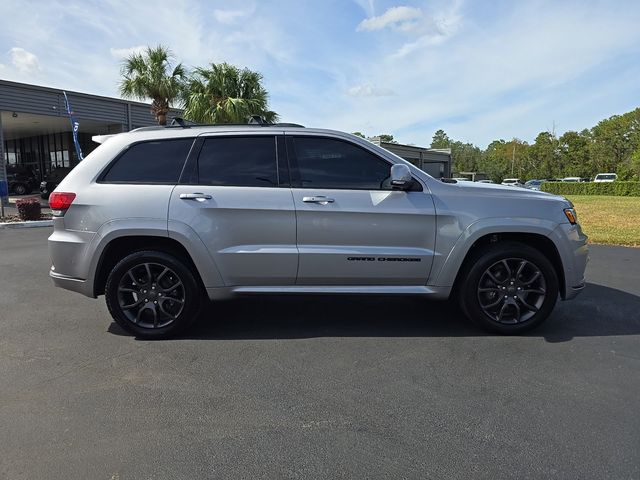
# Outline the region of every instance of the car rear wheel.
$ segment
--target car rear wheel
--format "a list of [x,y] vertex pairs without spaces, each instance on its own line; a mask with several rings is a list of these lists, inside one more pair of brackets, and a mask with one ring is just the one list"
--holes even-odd
[[13,188],[13,192],[17,195],[23,195],[27,193],[27,188],[25,185],[21,184],[14,184]]
[[554,307],[557,300],[559,287],[557,275],[553,266],[547,258],[537,250],[527,245],[514,242],[494,243],[481,249],[470,258],[463,276],[459,299],[462,310],[474,322],[484,329],[493,332],[503,334],[516,334],[535,328],[547,319]]
[[113,269],[108,277],[105,289],[105,294],[107,306],[114,320],[124,329],[140,338],[157,339],[175,336],[192,324],[197,317],[202,303],[202,292],[191,269],[181,260],[164,252],[154,251],[140,251],[131,254],[121,260]]

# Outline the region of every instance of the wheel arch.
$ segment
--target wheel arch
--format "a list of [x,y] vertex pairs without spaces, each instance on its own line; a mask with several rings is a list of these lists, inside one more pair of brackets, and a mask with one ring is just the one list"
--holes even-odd
[[475,253],[480,249],[488,245],[501,242],[518,242],[529,246],[537,250],[549,259],[557,275],[561,298],[564,298],[566,293],[565,279],[562,261],[559,253],[553,241],[548,237],[540,234],[530,233],[523,233],[505,232],[484,235],[474,242],[467,252],[454,282],[453,291],[455,293],[467,268]]
[[191,257],[185,247],[176,240],[167,237],[148,235],[128,235],[114,238],[110,242],[106,244],[98,260],[94,282],[94,296],[102,295],[105,291],[105,286],[109,273],[121,259],[130,254],[138,251],[149,250],[161,251],[172,255],[184,261],[194,273],[194,275],[204,289],[204,284],[197,268]]
[[566,288],[564,265],[558,247],[550,236],[557,224],[550,222],[548,225],[539,220],[534,224],[524,220],[517,222],[512,219],[512,224],[500,226],[483,226],[476,224],[470,226],[460,237],[448,254],[433,283],[434,285],[453,286],[452,295],[456,295],[456,287],[459,283],[465,268],[475,252],[484,246],[492,243],[504,241],[514,241],[529,245],[544,254],[551,262],[558,277],[561,298],[565,298]]

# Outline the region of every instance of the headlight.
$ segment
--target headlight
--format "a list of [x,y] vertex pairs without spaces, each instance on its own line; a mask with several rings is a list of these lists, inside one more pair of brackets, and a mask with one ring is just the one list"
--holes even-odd
[[565,208],[564,211],[565,215],[571,224],[574,225],[577,223],[577,214],[574,208]]

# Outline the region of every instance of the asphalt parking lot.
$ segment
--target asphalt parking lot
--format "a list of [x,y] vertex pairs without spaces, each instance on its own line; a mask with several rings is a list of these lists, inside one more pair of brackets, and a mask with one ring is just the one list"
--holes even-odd
[[575,301],[559,303],[549,323],[524,337],[498,337],[477,331],[446,305],[409,298],[259,298],[221,303],[184,339],[157,342],[141,341],[126,335],[111,321],[102,298],[94,300],[54,288],[47,275],[49,266],[46,243],[50,228],[0,230],[0,477],[10,479],[69,478],[87,479],[260,478],[523,478],[638,479],[640,470],[640,249],[593,246],[586,290]]

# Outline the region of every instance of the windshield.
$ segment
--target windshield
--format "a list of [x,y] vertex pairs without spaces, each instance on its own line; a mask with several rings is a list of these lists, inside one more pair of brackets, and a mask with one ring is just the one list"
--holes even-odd
[[604,180],[613,180],[617,177],[616,176],[615,174],[600,174],[596,176],[597,179]]

